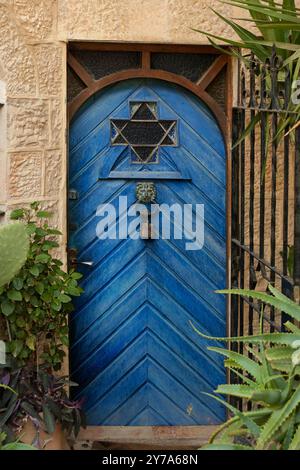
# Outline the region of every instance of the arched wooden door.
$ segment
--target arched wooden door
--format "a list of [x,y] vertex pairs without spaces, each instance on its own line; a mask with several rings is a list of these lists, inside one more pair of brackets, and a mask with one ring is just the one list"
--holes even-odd
[[[71,334],[70,363],[72,379],[80,385],[75,396],[84,398],[84,407],[89,425],[135,425],[148,426],[217,424],[225,419],[224,407],[200,392],[212,392],[217,385],[226,381],[222,359],[207,349],[208,343],[195,333],[189,322],[208,335],[226,336],[226,305],[224,297],[213,292],[226,286],[226,161],[224,141],[215,119],[207,107],[195,96],[179,86],[153,79],[132,79],[110,86],[94,96],[78,111],[70,125],[69,188],[74,198],[69,205],[69,248],[76,249],[79,262],[92,261],[92,266],[79,264],[78,268],[84,275],[82,282],[84,293],[78,300],[70,320]],[[155,204],[181,207],[183,216],[185,205],[193,205],[189,217],[194,217],[196,204],[204,206],[204,245],[198,249],[187,249],[187,237],[181,239],[175,234],[178,223],[170,211],[170,236],[162,236],[162,231],[153,239],[124,236],[124,220],[127,216],[125,199],[129,208],[137,203],[137,183],[149,183],[156,193]],[[99,221],[110,203],[115,208],[116,220],[105,230]]]

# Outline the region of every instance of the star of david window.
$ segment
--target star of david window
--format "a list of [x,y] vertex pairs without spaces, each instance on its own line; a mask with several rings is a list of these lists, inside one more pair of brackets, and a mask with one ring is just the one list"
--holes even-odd
[[177,120],[158,120],[157,102],[130,102],[130,119],[111,119],[111,146],[122,145],[128,145],[131,151],[131,162],[141,164],[159,163],[159,148],[165,146],[177,146]]

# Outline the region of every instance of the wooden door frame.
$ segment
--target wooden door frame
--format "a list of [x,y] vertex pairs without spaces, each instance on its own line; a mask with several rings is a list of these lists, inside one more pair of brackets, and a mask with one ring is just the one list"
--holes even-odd
[[[233,64],[231,56],[223,55],[214,47],[206,45],[164,44],[100,42],[88,41],[73,41],[68,44],[67,64],[86,87],[67,106],[68,126],[76,112],[94,94],[111,85],[125,80],[137,78],[150,78],[162,80],[179,85],[191,92],[204,102],[212,112],[220,128],[224,139],[226,151],[226,235],[226,278],[227,288],[231,287],[231,272],[232,182],[232,171],[231,148],[233,92]],[[205,443],[218,426],[201,425],[197,426],[90,426],[81,430],[77,440],[81,441],[108,442],[132,445],[132,444],[156,446],[160,448],[166,447],[183,449],[183,444],[197,448]],[[92,76],[80,62],[72,54],[73,50],[88,51],[117,51],[140,52],[142,57],[141,68],[116,72],[96,80]],[[204,74],[195,83],[180,75],[162,70],[151,69],[151,54],[156,52],[175,53],[218,54],[217,58]],[[226,66],[226,101],[224,110],[207,91],[209,86],[223,69]],[[228,296],[226,304],[227,336],[231,330],[231,310],[230,297]],[[229,373],[226,379],[229,383]]]

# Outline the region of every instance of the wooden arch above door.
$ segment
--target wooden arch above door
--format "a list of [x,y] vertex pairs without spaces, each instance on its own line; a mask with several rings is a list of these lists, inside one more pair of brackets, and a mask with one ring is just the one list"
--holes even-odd
[[71,121],[76,112],[93,94],[110,85],[120,81],[132,78],[151,78],[163,80],[179,85],[189,90],[201,99],[212,111],[220,127],[225,138],[229,135],[229,130],[231,103],[231,82],[228,78],[230,74],[230,57],[219,53],[216,49],[210,46],[141,44],[123,44],[84,42],[70,43],[68,55],[68,106],[69,120]]

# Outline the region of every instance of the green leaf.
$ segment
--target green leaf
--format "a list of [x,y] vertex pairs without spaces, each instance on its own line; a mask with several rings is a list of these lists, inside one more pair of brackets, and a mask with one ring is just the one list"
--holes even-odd
[[26,325],[26,323],[23,317],[18,317],[16,320],[16,325],[20,328],[24,328]]
[[294,349],[290,347],[284,346],[282,347],[274,347],[266,349],[266,357],[270,362],[278,360],[287,360],[291,361],[291,357],[294,351]]
[[231,149],[235,149],[240,143],[244,141],[247,136],[252,132],[255,127],[257,123],[261,120],[261,113],[259,113],[255,115],[254,119],[252,119],[245,129],[241,134],[239,138],[234,144]]
[[39,208],[40,204],[38,201],[33,201],[30,205],[31,209],[35,210],[35,211]]
[[25,401],[22,401],[20,406],[28,415],[38,420],[39,423],[41,420],[39,413],[36,410],[31,404]]
[[44,236],[48,235],[48,231],[45,230],[39,227],[37,227],[36,232],[36,234],[40,237],[46,237]]
[[63,303],[68,303],[72,300],[71,297],[65,294],[60,294],[58,298],[59,301]]
[[24,214],[24,209],[17,209],[13,210],[10,214],[10,219],[13,220],[18,220],[23,218]]
[[36,256],[36,262],[44,263],[48,263],[49,259],[50,261],[50,256],[46,254],[41,254]]
[[280,403],[282,398],[282,394],[280,390],[266,390],[262,391],[254,391],[250,398],[252,401],[261,402],[262,402],[268,405],[276,405]]
[[255,378],[260,381],[261,377],[261,367],[259,364],[248,357],[239,353],[225,349],[216,347],[209,347],[208,350],[216,352],[234,361],[238,364],[240,368],[247,372],[251,374],[251,376]]
[[26,232],[27,230],[28,235],[33,235],[31,234],[35,233],[36,229],[36,225],[33,223],[28,223],[26,227]]
[[81,273],[77,272],[73,272],[72,274],[71,272],[71,278],[77,280],[81,279],[83,275]]
[[38,299],[35,295],[34,295],[30,297],[30,303],[33,305],[31,306],[38,307],[39,307],[40,303]]
[[51,250],[51,249],[59,247],[59,244],[55,242],[51,241],[46,241],[42,246],[42,250],[45,251]]
[[249,297],[259,300],[280,310],[288,314],[293,318],[300,321],[300,306],[288,299],[288,301],[274,297],[268,294],[261,292],[244,289],[231,289],[227,290],[220,290],[215,292],[222,294],[231,294]]
[[38,267],[34,265],[35,266],[32,266],[29,270],[29,271],[34,277],[38,277],[40,273]]
[[12,351],[11,351],[14,357],[18,357],[18,356],[22,350],[24,345],[23,341],[21,339],[17,339],[11,342]]
[[15,441],[17,442],[8,443],[2,446],[0,450],[9,451],[7,450],[21,451],[38,450],[38,449],[28,444],[25,444],[21,442]]
[[56,229],[48,229],[48,234],[51,235],[62,235],[62,232]]
[[15,304],[11,302],[8,301],[10,300],[5,299],[5,300],[1,302],[1,309],[2,313],[6,316],[9,316],[14,312],[15,308]]
[[18,290],[18,291],[22,289],[24,284],[23,279],[15,277],[12,282],[13,287],[17,290]]
[[37,291],[39,295],[42,295],[44,291],[45,286],[44,285],[42,282],[38,282],[35,286],[35,290]]
[[226,342],[229,341],[234,341],[248,343],[257,343],[261,344],[261,342],[270,342],[274,344],[280,344],[290,346],[297,340],[300,340],[300,333],[299,335],[287,333],[272,333],[266,334],[245,336],[235,337],[214,337],[208,336],[204,334],[195,328],[193,324],[191,324],[194,330],[202,337],[206,339]]
[[217,389],[216,388],[215,393],[228,395],[242,398],[249,399],[252,395],[254,390],[256,389],[252,389],[254,388],[247,385],[228,384],[224,384],[226,385],[219,385]]
[[55,311],[58,312],[60,311],[62,306],[61,303],[52,302],[51,304],[51,308]]
[[278,430],[286,421],[293,413],[300,402],[300,387],[298,387],[291,397],[283,407],[273,412],[270,418],[267,422],[263,428],[260,436],[257,442],[257,448],[262,450],[271,439]]
[[60,337],[61,341],[64,346],[69,346],[69,340],[68,336],[64,335]]
[[52,298],[51,294],[47,291],[43,293],[41,297],[43,301],[48,303],[49,302],[50,302]]
[[43,407],[43,419],[47,433],[52,434],[54,433],[56,425],[55,418],[48,405],[44,404]]
[[228,443],[229,444],[209,444],[202,447],[201,446],[201,451],[245,451],[254,450],[252,447],[244,445]]
[[295,432],[291,442],[288,450],[300,450],[300,426],[299,424]]
[[260,13],[264,15],[267,15],[272,18],[294,23],[300,23],[300,18],[298,18],[293,15],[289,14],[289,10],[282,9],[279,11],[275,8],[270,7],[272,6],[262,5],[258,6],[257,4],[242,1],[238,2],[229,1],[225,1],[226,4],[236,6],[237,2],[239,4],[238,6],[249,11],[254,12]]
[[35,337],[33,335],[29,335],[26,339],[26,344],[28,348],[32,351],[34,351],[36,346],[36,344]]
[[20,291],[14,289],[10,289],[7,293],[8,298],[13,301],[22,301],[22,295]]
[[244,413],[240,411],[229,403],[223,400],[216,396],[212,395],[208,393],[203,393],[202,391],[203,394],[212,398],[226,406],[233,414],[239,417],[239,418],[249,430],[251,432],[252,432],[255,437],[259,437],[260,435],[260,427],[248,416]]
[[51,212],[45,211],[38,211],[36,215],[38,216],[36,217],[43,218],[48,218],[52,217],[53,214]]

